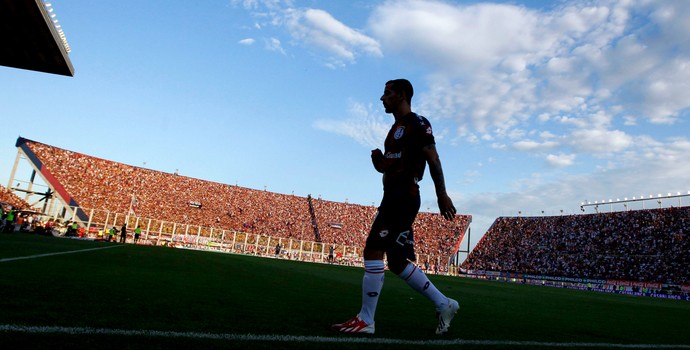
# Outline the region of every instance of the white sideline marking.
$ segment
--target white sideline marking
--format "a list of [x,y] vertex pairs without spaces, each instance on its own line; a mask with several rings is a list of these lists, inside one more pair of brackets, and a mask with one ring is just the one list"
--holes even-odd
[[416,346],[432,345],[441,346],[464,345],[546,347],[587,347],[641,349],[690,349],[690,344],[629,344],[572,342],[572,343],[557,342],[482,340],[465,340],[461,339],[447,340],[414,340],[362,337],[332,337],[310,336],[280,335],[231,334],[224,334],[146,330],[131,330],[78,327],[38,326],[0,325],[0,332],[8,332],[38,334],[47,334],[52,333],[74,335],[104,335],[182,338],[240,341],[304,342],[311,343],[339,343],[362,344],[382,344]]
[[18,260],[38,258],[58,255],[76,253],[92,251],[112,248],[124,246],[122,245],[112,245],[114,246],[101,247],[97,248],[93,248],[78,250],[51,253],[41,254],[28,256],[8,258],[0,259],[0,263],[5,262]]

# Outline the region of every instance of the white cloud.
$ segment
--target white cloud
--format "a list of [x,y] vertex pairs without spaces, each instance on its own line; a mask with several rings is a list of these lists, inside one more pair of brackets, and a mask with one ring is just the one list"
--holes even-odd
[[[322,64],[335,68],[356,63],[359,56],[383,57],[384,53],[409,60],[427,73],[429,89],[421,89],[416,99],[419,110],[425,114],[457,121],[457,136],[463,137],[475,134],[490,135],[498,126],[503,131],[538,121],[546,125],[568,119],[586,121],[587,115],[603,112],[624,121],[625,126],[643,123],[674,124],[690,106],[690,39],[685,33],[689,32],[690,3],[681,1],[569,1],[546,10],[534,9],[510,4],[480,3],[465,5],[432,0],[386,1],[375,6],[369,17],[367,29],[355,29],[322,9],[298,8],[290,1],[233,0],[233,4],[242,6],[263,20],[263,26],[269,25],[285,31],[293,41],[289,43],[324,53]],[[285,53],[282,44],[277,45],[272,37],[267,48]],[[608,128],[599,131],[619,137],[621,132]],[[573,130],[554,131],[566,138]]]
[[677,122],[682,111],[690,107],[690,41],[687,37],[690,7],[687,2],[641,1],[572,1],[548,11],[537,10],[508,4],[480,4],[466,5],[435,1],[386,1],[372,13],[370,20],[371,31],[385,51],[402,55],[414,63],[428,68],[428,92],[420,94],[420,106],[427,114],[455,120],[461,125],[484,132],[496,126],[512,128],[534,119],[544,123],[555,120],[549,116],[560,115],[571,118],[601,112],[620,118],[635,116],[638,121],[669,124]]
[[248,10],[258,10],[264,8],[270,11],[276,11],[280,9],[284,5],[281,3],[285,2],[287,5],[292,6],[292,1],[290,0],[285,1],[277,0],[231,0],[231,3],[235,6],[241,6]]
[[540,18],[533,12],[522,7],[510,5],[480,4],[469,6],[461,6],[438,1],[389,1],[376,8],[370,19],[370,26],[374,34],[382,43],[383,49],[409,54],[425,62],[430,62],[438,67],[455,73],[469,69],[494,66],[506,60],[510,62],[506,66],[515,69],[520,69],[525,66],[520,62],[528,62],[521,53],[534,48],[544,49],[553,44],[553,36],[536,37],[540,34],[534,31]]
[[624,123],[624,125],[629,126],[633,126],[637,125],[637,119],[633,116],[629,116],[629,115],[623,117]]
[[283,48],[281,43],[279,39],[275,38],[270,38],[265,41],[265,48],[270,51],[278,52],[284,55],[286,54],[285,50]]
[[523,140],[513,143],[512,148],[521,151],[528,151],[545,150],[554,148],[558,146],[559,144],[553,141],[539,142],[531,140]]
[[340,21],[328,12],[320,9],[306,8],[299,8],[291,1],[265,0],[233,0],[233,5],[242,7],[252,13],[259,22],[254,24],[258,30],[270,26],[288,34],[292,41],[289,43],[307,48],[307,49],[322,54],[327,66],[332,67],[342,67],[346,65],[356,63],[358,57],[364,55],[375,57],[382,57],[383,53],[377,40],[365,34],[360,30],[355,29]]
[[546,161],[550,166],[557,167],[564,167],[568,166],[573,165],[576,155],[572,154],[560,154],[556,155],[550,154],[546,157]]
[[334,58],[349,63],[355,62],[357,55],[362,53],[378,57],[383,55],[378,42],[356,30],[351,28],[334,18],[332,15],[325,11],[317,9],[310,9],[302,10],[292,9],[287,17],[286,26],[294,38],[301,42],[326,51]]
[[254,44],[256,40],[252,38],[247,38],[239,41],[238,43],[244,45],[252,45]]
[[556,137],[557,136],[548,131],[540,131],[539,134],[540,137],[544,139],[552,139]]
[[349,112],[350,116],[346,119],[322,119],[315,121],[313,126],[317,129],[338,134],[352,138],[360,144],[373,149],[382,147],[382,143],[386,136],[390,128],[390,122],[386,122],[381,114],[374,110],[373,105],[364,105],[360,103],[351,102]]
[[573,132],[570,136],[569,141],[572,148],[577,151],[592,154],[606,154],[620,152],[625,150],[633,144],[633,138],[629,135],[619,130],[587,129],[581,129]]

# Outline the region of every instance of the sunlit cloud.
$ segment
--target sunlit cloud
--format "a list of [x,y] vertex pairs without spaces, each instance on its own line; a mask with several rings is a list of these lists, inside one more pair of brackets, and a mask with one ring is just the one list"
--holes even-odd
[[353,139],[360,144],[372,149],[381,148],[384,140],[390,127],[390,122],[385,120],[380,111],[375,111],[373,105],[365,105],[351,101],[349,109],[349,116],[345,119],[320,119],[315,121],[313,126],[318,129],[324,131],[342,135]]

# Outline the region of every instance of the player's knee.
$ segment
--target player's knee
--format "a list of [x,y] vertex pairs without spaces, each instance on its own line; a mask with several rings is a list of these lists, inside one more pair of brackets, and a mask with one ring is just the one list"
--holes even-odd
[[395,274],[398,275],[402,273],[406,267],[408,263],[406,259],[401,256],[397,255],[389,254],[388,256],[387,254],[388,269]]
[[369,248],[365,247],[363,254],[364,261],[365,260],[383,260],[384,258],[384,251]]

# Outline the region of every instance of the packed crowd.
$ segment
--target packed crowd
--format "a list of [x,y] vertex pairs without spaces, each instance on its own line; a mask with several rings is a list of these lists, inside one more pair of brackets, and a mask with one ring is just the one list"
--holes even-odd
[[[417,218],[414,225],[414,231],[416,247],[416,251],[418,255],[432,257],[429,261],[423,261],[429,265],[430,269],[441,270],[446,271],[447,266],[447,262],[437,258],[450,257],[457,252],[471,221],[471,216],[467,215],[457,215],[453,221],[446,221],[440,214],[424,213],[420,213]],[[437,232],[444,232],[443,235],[434,234]]]
[[81,207],[114,212],[134,212],[137,216],[157,218],[165,221],[242,231],[256,232],[300,239],[313,238],[313,231],[308,222],[308,212],[304,198],[264,191],[255,190],[187,177],[109,161],[61,149],[35,142],[29,142],[31,149]]
[[24,210],[29,208],[30,204],[12,192],[4,186],[0,185],[0,232],[14,232],[30,228],[36,223],[37,214]]
[[[376,211],[376,207],[327,201],[246,188],[202,180],[118,163],[54,147],[37,142],[26,140],[26,144],[44,165],[64,187],[80,207],[120,213],[134,212],[137,216],[155,218],[171,222],[245,232],[276,237],[362,247]],[[439,215],[420,213],[415,228],[418,253],[425,255],[442,256],[446,263],[453,253],[469,224],[470,216],[458,214],[458,220],[447,224]]]
[[1,185],[0,186],[0,203],[6,203],[14,208],[19,209],[29,208],[29,204],[24,200],[15,194],[7,188]]
[[545,217],[503,217],[497,219],[463,264],[463,269],[472,270],[498,271],[582,278],[608,279],[683,284],[690,284],[690,238],[688,234],[690,227],[690,207],[682,207],[594,214]]
[[322,241],[333,243],[339,245],[352,245],[363,247],[363,245],[376,212],[376,207],[370,206],[365,206],[340,202],[335,202],[318,199],[312,199],[311,203],[313,207],[320,235]]

